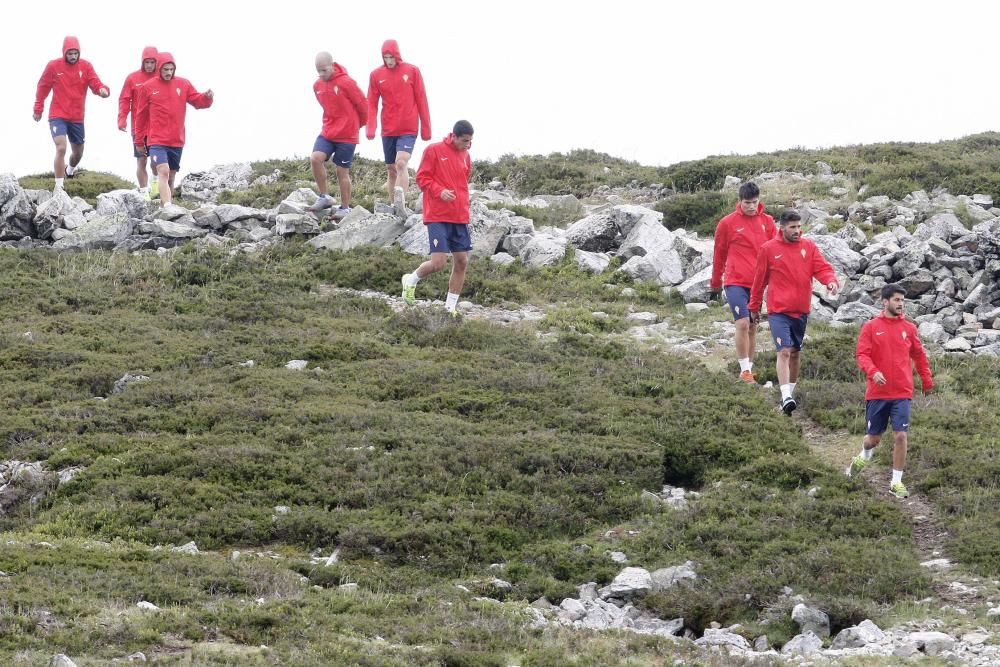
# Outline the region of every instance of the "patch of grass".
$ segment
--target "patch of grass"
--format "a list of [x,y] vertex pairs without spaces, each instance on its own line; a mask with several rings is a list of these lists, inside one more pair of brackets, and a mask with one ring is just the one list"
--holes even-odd
[[[94,207],[97,203],[97,195],[117,189],[134,189],[135,184],[112,174],[84,169],[73,178],[64,180],[64,189],[70,197],[81,197]],[[54,173],[50,172],[41,174],[29,175],[18,179],[19,184],[26,189],[47,190],[51,191],[54,186]]]

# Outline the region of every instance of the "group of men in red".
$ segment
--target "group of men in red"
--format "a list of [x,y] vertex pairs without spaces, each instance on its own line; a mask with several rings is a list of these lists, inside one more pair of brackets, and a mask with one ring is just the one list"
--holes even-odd
[[[757,385],[752,366],[761,311],[766,298],[768,324],[777,354],[776,367],[783,411],[790,416],[797,407],[794,392],[799,376],[800,355],[812,302],[814,278],[824,285],[830,295],[835,297],[840,287],[835,272],[814,242],[802,237],[800,214],[792,208],[781,212],[777,227],[760,200],[760,188],[752,181],[740,185],[735,211],[721,219],[717,225],[710,288],[713,299],[721,296],[722,288],[736,325],[735,344],[742,382]],[[914,324],[905,318],[904,307],[906,292],[899,284],[888,284],[881,289],[882,313],[862,326],[856,348],[856,362],[867,378],[866,401],[866,432],[861,451],[851,462],[846,474],[857,475],[867,464],[891,420],[894,435],[893,468],[889,491],[900,498],[909,496],[903,481],[911,403],[914,391],[913,364],[918,370],[924,395],[933,391],[933,381],[928,360]]]
[[[362,127],[370,141],[375,138],[381,101],[382,144],[387,170],[386,188],[398,215],[406,216],[405,196],[409,181],[408,165],[419,133],[424,142],[431,139],[430,114],[422,75],[418,67],[403,60],[396,40],[386,40],[381,48],[382,65],[370,73],[367,98],[344,68],[327,52],[318,53],[315,62],[318,78],[312,89],[323,111],[322,129],[311,151],[310,163],[320,195],[308,211],[319,214],[335,205],[328,190],[326,161],[334,161],[341,201],[331,217],[339,221],[349,214],[351,198],[350,170]],[[142,51],[141,67],[126,78],[119,97],[118,128],[127,132],[129,115],[139,189],[149,197],[159,196],[162,207],[171,204],[173,188],[185,141],[185,117],[187,104],[199,109],[211,107],[215,97],[211,89],[201,93],[186,79],[176,76],[176,58],[149,46]],[[414,304],[417,281],[445,267],[447,254],[454,256],[446,307],[455,315],[472,244],[468,229],[471,162],[468,152],[473,136],[472,124],[464,120],[456,122],[451,135],[426,149],[415,178],[423,194],[423,220],[428,232],[431,259],[403,278],[403,299]],[[79,40],[71,35],[63,40],[62,58],[49,61],[38,83],[32,118],[40,122],[46,98],[52,93],[48,122],[56,151],[54,163],[55,190],[63,190],[65,178],[73,178],[84,153],[84,115],[87,90],[107,99],[111,90],[102,82],[90,62],[81,58]],[[147,161],[154,180],[152,189],[148,188]]]

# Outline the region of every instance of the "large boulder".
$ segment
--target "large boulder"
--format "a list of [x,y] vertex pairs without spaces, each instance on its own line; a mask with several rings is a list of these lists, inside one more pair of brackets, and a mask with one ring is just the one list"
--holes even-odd
[[613,206],[611,214],[612,218],[617,225],[622,235],[629,236],[634,228],[641,223],[653,223],[662,227],[663,215],[661,212],[641,206],[635,205],[622,205]]
[[611,259],[609,255],[605,253],[599,253],[580,250],[576,250],[574,254],[574,258],[579,269],[586,272],[596,274],[602,273],[608,268]]
[[388,214],[375,214],[365,217],[343,222],[337,229],[312,238],[308,243],[314,247],[335,250],[350,250],[358,247],[371,245],[382,246],[391,243],[405,232],[404,224],[398,217]]
[[559,237],[538,233],[533,238],[520,252],[520,258],[523,265],[529,268],[538,268],[558,264],[565,256],[568,242],[565,237]]
[[252,166],[247,162],[218,165],[205,172],[193,172],[187,175],[180,183],[181,194],[186,200],[213,201],[218,194],[225,191],[243,190],[249,187],[249,181],[252,175]]
[[830,235],[808,236],[816,245],[824,257],[834,268],[838,275],[852,276],[858,272],[864,259],[860,253],[853,251],[846,240]]
[[473,205],[470,217],[469,230],[472,242],[472,257],[486,258],[491,256],[501,249],[501,243],[510,230],[510,218],[492,211],[481,205]]
[[685,303],[704,303],[709,299],[710,293],[710,283],[712,275],[712,267],[709,265],[699,271],[677,286],[677,290],[681,297]]
[[83,224],[86,220],[78,204],[67,195],[64,190],[59,190],[50,198],[37,207],[34,218],[35,232],[34,236],[40,239],[47,239],[51,237],[54,230],[60,228],[73,230]]
[[571,245],[580,250],[595,252],[607,252],[615,248],[620,236],[619,229],[611,214],[603,213],[588,216],[572,224],[566,231],[566,238]]
[[948,212],[944,212],[935,215],[918,225],[913,234],[915,238],[925,241],[935,237],[948,241],[963,235],[969,232],[962,224],[954,213]]
[[108,216],[98,216],[88,221],[66,236],[53,243],[53,249],[83,250],[98,249],[112,249],[132,234],[133,226],[133,221],[124,214],[116,214]]
[[143,221],[139,223],[137,229],[140,233],[168,238],[185,239],[191,239],[207,235],[210,230],[202,227],[198,227],[185,221],[179,220],[175,221],[159,219],[154,219],[150,221]]
[[131,189],[119,189],[97,195],[97,214],[104,216],[119,214],[124,214],[131,218],[142,218],[146,216],[152,206],[158,205],[147,200],[143,194]]

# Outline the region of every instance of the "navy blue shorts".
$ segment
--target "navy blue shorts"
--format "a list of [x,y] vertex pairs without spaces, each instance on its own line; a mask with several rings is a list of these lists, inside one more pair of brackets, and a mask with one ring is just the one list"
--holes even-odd
[[742,286],[725,286],[724,289],[726,297],[727,303],[732,313],[734,321],[749,317],[748,305],[750,296],[750,289]]
[[68,140],[70,144],[77,145],[84,144],[85,140],[85,131],[83,123],[74,123],[61,119],[53,118],[49,120],[51,132],[53,137],[62,136],[68,136]]
[[787,347],[797,350],[801,349],[806,329],[808,316],[804,315],[797,317],[793,317],[779,313],[768,314],[768,320],[773,341],[777,352]]
[[321,152],[329,159],[333,155],[333,161],[336,166],[347,168],[352,166],[353,159],[356,148],[356,144],[341,142],[331,142],[320,134],[314,143],[313,152]]
[[472,242],[467,223],[430,222],[425,224],[428,233],[430,253],[453,252],[467,252],[472,250]]
[[154,167],[157,167],[162,164],[168,164],[170,171],[178,171],[180,167],[180,162],[183,148],[177,147],[171,147],[155,145],[148,148],[148,153]]
[[398,152],[405,152],[412,155],[416,141],[416,135],[400,135],[402,136],[388,137],[389,136],[382,137],[383,148],[385,157],[385,164],[394,164]]
[[911,409],[911,399],[877,399],[866,401],[866,435],[882,435],[891,419],[892,428],[895,433],[907,432]]

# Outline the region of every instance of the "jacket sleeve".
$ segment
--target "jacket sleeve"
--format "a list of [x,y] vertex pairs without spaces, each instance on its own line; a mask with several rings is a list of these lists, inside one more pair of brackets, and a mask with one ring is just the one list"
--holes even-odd
[[714,239],[714,244],[713,265],[710,286],[711,290],[719,290],[722,286],[723,274],[728,251],[729,238],[728,237],[728,225],[724,225],[721,219],[717,226]]
[[813,263],[813,276],[820,280],[824,286],[830,284],[831,282],[839,284],[835,272],[832,267],[823,256],[819,248],[814,246]]
[[44,102],[46,98],[51,91],[53,84],[54,76],[52,70],[51,65],[47,65],[44,70],[37,84],[36,97],[33,109],[34,114],[41,114],[44,109]]
[[359,118],[359,127],[367,127],[368,113],[368,104],[366,99],[360,88],[354,80],[350,79],[350,83],[347,87],[348,98],[358,114]]
[[127,125],[127,119],[132,103],[132,88],[130,85],[130,77],[127,77],[123,85],[119,98],[118,119],[118,128],[124,130]]
[[756,264],[755,274],[748,306],[749,312],[760,312],[763,300],[763,293],[769,277],[769,258],[763,245],[758,254],[758,258]]
[[858,367],[870,381],[878,369],[872,358],[872,327],[867,322],[862,328],[859,335],[856,347],[856,362]]
[[414,67],[415,76],[414,85],[414,91],[420,122],[420,131],[422,140],[429,141],[432,137],[429,109],[425,88],[421,72],[418,68]]
[[416,174],[416,179],[420,189],[424,192],[430,193],[433,197],[438,198],[446,187],[437,182],[435,170],[437,164],[436,153],[432,148],[424,151],[421,162]]
[[92,65],[88,62],[87,82],[92,93],[98,94],[101,88],[108,88],[110,93],[110,87],[106,86],[100,79]]
[[188,85],[187,102],[196,109],[204,109],[212,106],[214,99],[207,97],[202,93],[200,93],[189,83]]
[[148,134],[149,116],[149,97],[148,92],[144,85],[136,89],[136,94],[134,102],[135,106],[135,111],[132,131],[134,144],[140,147],[145,145],[145,141]]
[[366,137],[369,139],[374,139],[377,126],[377,118],[380,95],[374,72],[370,75],[367,99],[368,108],[367,115]]
[[927,355],[915,327],[912,336],[913,342],[910,349],[910,356],[914,363],[921,379],[922,391],[926,392],[934,388],[934,384]]

